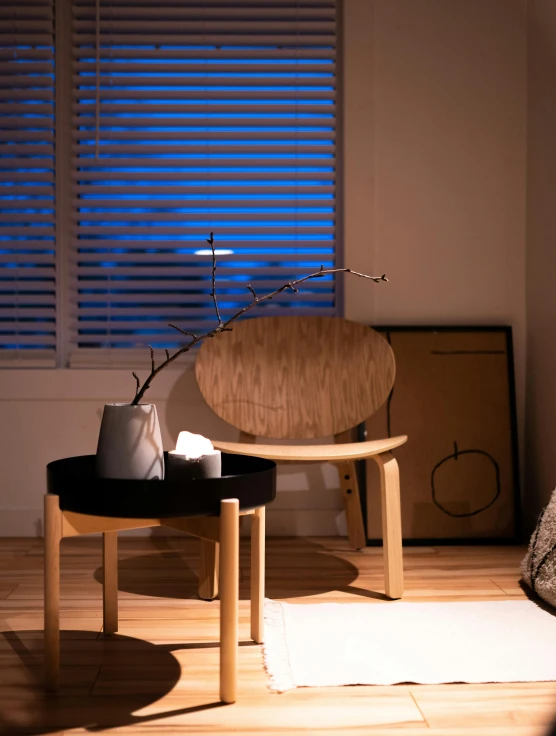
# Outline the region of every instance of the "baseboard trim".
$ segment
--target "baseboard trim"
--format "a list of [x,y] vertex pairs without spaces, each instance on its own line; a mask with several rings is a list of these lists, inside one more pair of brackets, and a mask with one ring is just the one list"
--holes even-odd
[[[269,507],[267,511],[266,522],[267,536],[346,536],[347,532],[344,512],[336,509],[273,509]],[[0,509],[0,537],[42,537],[44,528],[43,521],[43,508]],[[152,535],[151,529],[140,529],[121,532],[122,535],[129,536],[143,537]],[[161,528],[157,528],[157,535],[177,536],[179,533]]]

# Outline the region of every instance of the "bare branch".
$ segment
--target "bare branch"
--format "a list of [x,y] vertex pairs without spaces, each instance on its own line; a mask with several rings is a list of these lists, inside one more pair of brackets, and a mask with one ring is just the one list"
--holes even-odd
[[132,374],[136,381],[136,391],[135,395],[137,396],[138,392],[139,394],[140,386],[140,380],[136,373],[134,372],[132,372]]
[[195,339],[196,339],[196,335],[193,333],[183,329],[176,325],[172,323],[168,323],[168,326],[173,328],[182,333]]
[[301,278],[284,284],[275,290],[263,296],[259,296],[250,284],[246,286],[253,296],[253,301],[245,306],[234,315],[224,322],[221,318],[215,291],[216,283],[216,261],[213,232],[207,242],[211,245],[212,257],[212,296],[218,321],[218,325],[204,334],[198,335],[169,322],[170,327],[191,338],[189,342],[178,349],[172,354],[166,349],[166,360],[157,367],[155,365],[153,348],[149,345],[151,352],[151,373],[141,387],[137,374],[133,373],[137,383],[136,394],[132,404],[138,404],[150,386],[151,382],[158,373],[175,360],[183,353],[187,352],[203,340],[214,337],[221,332],[232,331],[234,322],[251,309],[263,301],[269,301],[287,289],[298,292],[298,286],[310,280],[338,273],[346,273],[378,283],[382,281],[388,281],[385,274],[378,276],[372,276],[345,268],[339,268],[325,269],[322,264],[319,270]]
[[165,352],[167,360],[169,360],[170,356],[170,354],[168,350],[169,349],[165,349]]
[[221,325],[222,321],[217,301],[216,294],[216,259],[214,243],[214,233],[210,232],[210,238],[206,241],[210,244],[212,252],[212,288],[211,295],[213,299],[216,315],[218,320],[218,324]]

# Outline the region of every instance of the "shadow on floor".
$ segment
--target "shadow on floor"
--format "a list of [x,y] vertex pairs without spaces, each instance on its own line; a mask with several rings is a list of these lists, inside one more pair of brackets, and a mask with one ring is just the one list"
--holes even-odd
[[[324,547],[313,541],[295,539],[296,554],[277,555],[271,552],[266,555],[266,598],[294,598],[300,596],[316,595],[334,591],[350,592],[363,597],[388,600],[384,595],[353,586],[359,574],[355,565],[326,552]],[[197,579],[198,559],[191,564],[191,548],[189,540],[187,551],[180,549],[179,538],[160,537],[152,536],[149,541],[153,549],[152,553],[125,557],[125,551],[120,551],[118,589],[133,594],[178,599],[189,599],[197,597]],[[240,599],[249,600],[249,565],[248,540],[242,540],[242,552],[240,562]],[[104,570],[100,566],[94,573],[95,579],[101,584]]]
[[43,661],[43,631],[0,631],[0,644],[4,656],[13,656],[15,666],[3,669],[2,675],[3,707],[0,713],[0,733],[16,736],[20,734],[45,734],[82,727],[92,732],[123,726],[148,724],[160,719],[224,706],[220,701],[160,712],[139,716],[133,713],[156,702],[172,690],[180,678],[181,665],[171,652],[179,649],[211,646],[217,648],[219,644],[154,644],[130,637],[117,635],[101,636],[96,631],[61,631],[61,655],[62,663],[59,694],[45,694],[42,683]]
[[[534,591],[528,586],[523,579],[520,579],[518,584],[529,600],[533,602],[542,609],[546,612],[550,614],[551,616],[556,617],[556,609],[545,601]],[[556,736],[556,731],[554,735]]]

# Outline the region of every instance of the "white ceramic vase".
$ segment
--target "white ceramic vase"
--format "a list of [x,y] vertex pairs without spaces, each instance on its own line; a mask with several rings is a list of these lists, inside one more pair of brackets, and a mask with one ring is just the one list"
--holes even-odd
[[98,477],[128,479],[164,479],[164,459],[161,433],[155,404],[107,404],[104,408],[99,436],[96,459],[96,469]]

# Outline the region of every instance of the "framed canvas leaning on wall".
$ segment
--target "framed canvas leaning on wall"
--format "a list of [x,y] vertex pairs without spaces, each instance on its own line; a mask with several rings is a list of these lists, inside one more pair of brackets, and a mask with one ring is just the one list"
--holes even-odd
[[[404,434],[409,436],[409,443],[393,451],[399,462],[403,485],[402,512],[403,538],[407,541],[446,541],[509,542],[518,539],[519,483],[514,377],[511,327],[375,327],[391,343],[396,359],[396,378],[393,390],[384,406],[366,422],[366,439]],[[366,476],[370,505],[365,512],[369,544],[381,540],[381,520],[372,510],[380,507],[378,474],[372,463],[367,463]]]

